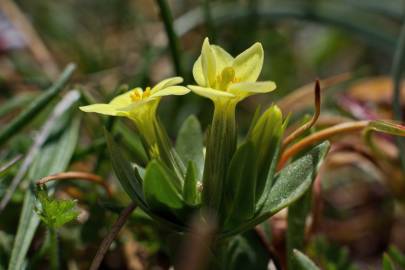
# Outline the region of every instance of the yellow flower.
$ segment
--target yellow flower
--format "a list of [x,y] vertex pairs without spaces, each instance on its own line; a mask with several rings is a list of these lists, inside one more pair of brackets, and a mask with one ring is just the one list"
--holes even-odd
[[198,85],[189,85],[188,87],[194,92],[199,95],[209,98],[215,102],[220,101],[235,101],[236,103],[251,95],[259,93],[266,93],[272,91],[276,88],[276,84],[271,81],[256,82],[259,76],[262,68],[264,55],[263,48],[261,43],[256,43],[246,50],[234,58],[222,48],[218,46],[210,44],[207,37],[203,44],[201,54],[195,63],[193,69],[193,76]]
[[191,91],[185,87],[176,85],[183,82],[182,77],[173,77],[163,80],[152,88],[146,87],[144,91],[140,88],[135,88],[125,93],[114,98],[107,104],[94,104],[80,107],[81,110],[85,112],[93,112],[106,115],[127,117],[133,120],[141,135],[149,145],[151,148],[156,142],[155,125],[157,124],[156,115],[156,110],[161,98],[161,97],[171,95],[184,95]]
[[163,80],[152,88],[148,87],[144,90],[138,87],[116,97],[107,104],[94,104],[80,107],[81,110],[85,112],[93,112],[106,115],[127,117],[133,120],[139,118],[145,113],[154,113],[162,96],[175,95],[182,95],[186,94],[190,91],[183,86],[179,86],[176,84],[182,83],[183,79],[180,77],[174,77]]

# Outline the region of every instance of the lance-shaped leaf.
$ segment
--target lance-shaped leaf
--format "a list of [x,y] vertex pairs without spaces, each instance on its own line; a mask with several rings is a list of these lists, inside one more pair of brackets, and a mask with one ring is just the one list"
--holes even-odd
[[218,216],[226,218],[225,225],[227,227],[233,224],[238,224],[253,217],[255,210],[255,204],[256,182],[257,177],[256,156],[255,146],[251,141],[247,141],[238,148],[231,161],[228,171],[225,187],[223,191],[223,197],[222,208]]
[[320,270],[306,255],[301,252],[297,250],[294,250],[293,253],[294,253],[294,257],[296,261],[296,265],[298,266],[297,270]]
[[146,201],[149,207],[156,213],[164,213],[167,211],[174,211],[182,209],[184,205],[181,194],[173,184],[178,180],[174,179],[177,177],[161,162],[156,160],[152,160],[148,165],[146,169],[144,180],[144,184],[143,188]]
[[310,186],[316,175],[330,147],[330,143],[326,141],[315,147],[302,157],[293,162],[284,168],[276,177],[277,178],[270,192],[268,200],[261,211],[275,213],[287,206],[288,206],[302,196]]
[[190,161],[194,161],[197,171],[197,176],[201,180],[204,163],[203,142],[203,135],[200,124],[197,118],[193,114],[186,119],[182,125],[178,134],[175,147],[177,152],[185,165]]
[[237,227],[224,231],[220,236],[221,238],[225,238],[249,229],[264,221],[279,211],[297,200],[307,191],[315,177],[329,149],[329,142],[324,142],[313,148],[305,155],[291,163],[275,176],[275,182],[264,205],[257,205],[255,217],[248,221],[241,224]]

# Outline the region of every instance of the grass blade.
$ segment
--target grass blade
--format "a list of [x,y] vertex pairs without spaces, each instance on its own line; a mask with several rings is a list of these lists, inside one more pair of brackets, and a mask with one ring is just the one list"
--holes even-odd
[[0,131],[0,146],[4,143],[15,134],[28,123],[32,120],[34,116],[38,114],[48,103],[62,91],[64,86],[73,72],[75,68],[75,64],[69,64],[55,83],[46,91],[42,94],[36,99],[22,112],[5,127]]
[[178,76],[182,76],[183,74],[181,62],[181,55],[179,47],[179,41],[173,27],[173,18],[167,2],[166,0],[156,0],[160,10],[160,14],[163,21],[167,36],[169,41],[169,45],[173,61],[174,66],[176,73]]
[[[42,148],[29,172],[29,179],[32,181],[43,177],[52,174],[65,170],[69,163],[77,143],[80,123],[79,119],[76,117],[68,129],[61,133],[60,138]],[[9,263],[8,270],[19,270],[23,268],[25,257],[39,223],[39,218],[34,212],[35,196],[32,190],[28,189],[25,195],[23,207]]]
[[28,153],[24,159],[20,168],[18,172],[12,181],[0,203],[0,213],[4,210],[11,198],[16,188],[23,178],[36,157],[39,150],[44,144],[50,135],[54,125],[65,112],[77,101],[78,101],[80,96],[78,91],[70,91],[65,97],[55,108],[52,114],[43,126],[40,132],[36,138]]

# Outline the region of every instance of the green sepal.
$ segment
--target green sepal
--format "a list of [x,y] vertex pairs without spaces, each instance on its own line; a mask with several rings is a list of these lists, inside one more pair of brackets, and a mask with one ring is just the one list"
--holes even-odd
[[256,152],[255,147],[251,141],[247,141],[240,146],[235,153],[231,161],[228,171],[225,185],[226,187],[223,191],[223,199],[221,211],[219,217],[226,219],[224,227],[232,227],[233,224],[238,224],[253,217],[255,210],[255,198],[257,174],[256,159]]
[[181,127],[177,137],[175,148],[179,156],[185,165],[190,161],[194,161],[198,178],[201,179],[204,165],[203,140],[203,135],[200,123],[198,119],[193,115],[191,115],[184,121]]
[[190,206],[195,206],[199,204],[201,199],[199,195],[198,189],[197,187],[198,179],[196,166],[194,162],[193,161],[189,161],[186,173],[185,180],[183,188],[183,198],[186,204]]
[[174,211],[182,209],[184,205],[181,194],[177,188],[175,187],[176,177],[161,161],[156,160],[152,160],[148,165],[146,169],[144,180],[143,189],[145,198],[148,205],[154,213],[162,213]]
[[294,257],[297,267],[298,267],[297,270],[320,270],[307,256],[298,250],[294,250],[293,253],[294,253]]

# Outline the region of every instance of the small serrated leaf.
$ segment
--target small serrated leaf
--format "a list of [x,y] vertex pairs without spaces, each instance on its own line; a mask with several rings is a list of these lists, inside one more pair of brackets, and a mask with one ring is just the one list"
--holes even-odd
[[41,208],[35,210],[43,222],[50,228],[57,229],[61,227],[65,224],[77,218],[79,212],[75,209],[76,205],[76,201],[72,200],[57,200],[49,197],[46,187],[40,187],[37,191],[36,195],[39,202],[40,202]]

